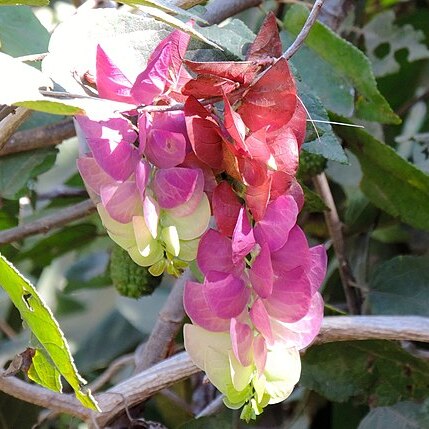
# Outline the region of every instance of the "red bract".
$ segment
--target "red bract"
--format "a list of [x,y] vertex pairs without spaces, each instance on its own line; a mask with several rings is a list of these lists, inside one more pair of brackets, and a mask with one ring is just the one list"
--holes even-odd
[[247,52],[246,60],[250,61],[267,60],[279,58],[282,54],[282,44],[278,32],[276,19],[275,15],[271,12],[267,16],[263,23],[257,36]]
[[198,158],[209,166],[215,169],[220,169],[223,164],[222,136],[221,138],[218,124],[211,114],[193,97],[189,97],[186,102],[184,110],[188,134],[193,150]]
[[295,82],[288,66],[287,61],[281,58],[260,77],[249,89],[241,101],[241,105],[238,109],[239,113],[246,125],[252,132],[269,125],[275,129],[287,124],[292,117],[296,109],[297,104],[296,89]]
[[224,235],[231,237],[233,233],[241,207],[242,206],[230,185],[226,182],[221,182],[216,188],[213,193],[212,202],[213,214],[215,218],[218,229]]

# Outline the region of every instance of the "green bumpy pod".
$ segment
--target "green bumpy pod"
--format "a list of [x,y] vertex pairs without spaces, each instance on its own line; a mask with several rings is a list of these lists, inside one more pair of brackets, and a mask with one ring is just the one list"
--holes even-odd
[[119,293],[124,296],[137,299],[139,297],[152,294],[153,292],[160,283],[162,279],[162,275],[154,277],[149,271],[147,267],[143,267],[138,265],[132,260],[127,251],[120,247],[115,245],[111,253],[110,268],[110,273],[113,284]]
[[319,174],[323,172],[326,167],[327,160],[323,156],[315,154],[302,150],[300,153],[300,159],[299,164],[298,177],[303,180],[307,180],[314,176]]

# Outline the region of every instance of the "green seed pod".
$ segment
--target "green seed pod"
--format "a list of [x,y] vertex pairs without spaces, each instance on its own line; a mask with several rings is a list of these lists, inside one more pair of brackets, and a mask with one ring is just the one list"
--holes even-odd
[[323,156],[315,154],[302,150],[300,153],[300,158],[298,174],[298,178],[305,180],[309,179],[314,176],[319,174],[325,170],[327,161]]
[[121,295],[136,299],[142,296],[152,294],[155,289],[160,283],[162,279],[162,275],[154,277],[150,272],[148,268],[137,265],[130,257],[127,251],[118,246],[115,245],[111,253],[110,268],[110,273],[113,284]]

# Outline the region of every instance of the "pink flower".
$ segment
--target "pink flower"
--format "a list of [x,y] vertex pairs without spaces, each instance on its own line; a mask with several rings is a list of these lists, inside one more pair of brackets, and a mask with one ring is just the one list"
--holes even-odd
[[[205,278],[203,285],[193,282],[188,282],[185,289],[184,303],[186,311],[193,322],[210,331],[219,332],[230,331],[235,356],[244,366],[246,361],[242,356],[247,356],[253,346],[254,336],[248,333],[256,330],[269,347],[284,346],[286,341],[290,344],[293,338],[297,340],[293,345],[299,349],[309,344],[317,333],[319,329],[323,312],[320,295],[317,291],[323,279],[326,266],[326,253],[321,245],[309,249],[305,236],[299,227],[295,225],[298,209],[293,197],[285,195],[268,204],[266,216],[252,228],[244,208],[241,208],[232,237],[227,237],[212,229],[205,233],[200,242],[197,258],[198,265]],[[264,347],[257,346],[262,354],[259,358],[263,362]]]

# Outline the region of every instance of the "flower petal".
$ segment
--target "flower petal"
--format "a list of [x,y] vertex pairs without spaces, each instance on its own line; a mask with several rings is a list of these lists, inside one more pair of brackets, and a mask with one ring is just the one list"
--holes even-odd
[[107,118],[89,118],[85,116],[77,116],[76,120],[85,137],[94,157],[101,168],[113,178],[117,180],[126,180],[133,173],[139,158],[137,149],[133,145],[137,135],[130,121],[119,115],[117,117]]
[[232,240],[232,259],[235,264],[239,263],[253,248],[255,244],[255,240],[252,227],[251,227],[247,213],[244,205],[240,210],[235,228],[233,233]]
[[198,250],[197,259],[198,266],[202,273],[206,274],[210,271],[218,271],[235,273],[240,276],[243,269],[244,269],[244,265],[240,264],[238,271],[232,261],[232,244],[230,239],[213,229],[209,229],[201,238]]
[[271,397],[269,403],[272,404],[279,403],[288,397],[299,380],[301,372],[301,362],[299,353],[296,348],[282,348],[268,351],[264,374],[266,378],[266,391]]
[[209,306],[217,316],[225,319],[238,316],[244,309],[248,301],[250,295],[250,291],[245,285],[243,280],[231,274],[217,271],[209,271],[206,275],[203,290],[204,295]]
[[295,225],[290,231],[286,242],[284,246],[276,252],[272,252],[271,256],[274,272],[279,275],[284,272],[290,271],[298,267],[304,267],[307,272],[310,262],[310,254],[306,236],[299,226]]
[[219,352],[224,354],[226,360],[225,371],[229,375],[229,365],[228,352],[231,348],[230,334],[228,333],[210,332],[198,326],[189,324],[184,324],[184,342],[185,348],[196,366],[203,370],[205,369],[204,361],[206,352],[209,347]]
[[203,293],[203,285],[199,283],[189,281],[185,283],[184,293],[184,297],[183,299],[185,311],[192,321],[194,323],[209,331],[220,332],[228,332],[230,325],[230,321],[227,319],[218,318],[208,305],[204,294]]
[[263,336],[258,335],[254,338],[253,345],[253,350],[254,360],[258,373],[259,377],[264,371],[266,363],[267,357],[267,347],[266,342]]
[[201,236],[206,230],[209,224],[211,214],[209,200],[204,192],[198,206],[190,215],[184,216],[175,216],[174,210],[165,212],[161,221],[164,226],[176,226],[180,240],[192,240]]
[[100,190],[101,186],[109,184],[115,183],[111,176],[109,175],[99,166],[94,157],[86,155],[80,157],[77,161],[77,166],[80,173],[85,183],[86,187],[96,194],[100,196]]
[[311,289],[311,285],[303,270],[301,267],[284,273],[274,281],[273,290],[271,296],[263,301],[270,316],[285,322],[292,323],[304,317],[308,310],[310,305],[312,293]]
[[273,333],[273,339],[276,344],[280,344],[285,347],[295,347],[300,350],[308,346],[319,333],[323,317],[324,308],[323,299],[317,291],[312,298],[310,307],[306,315],[299,320],[293,323],[285,323],[275,319],[271,319],[271,325]]
[[253,304],[249,312],[250,319],[255,327],[262,335],[267,341],[271,345],[273,341],[272,331],[271,328],[270,319],[267,311],[262,300],[258,298]]
[[258,295],[262,298],[266,298],[271,295],[272,290],[273,286],[273,281],[274,275],[273,268],[271,262],[271,255],[267,242],[261,245],[260,252],[255,259],[249,271],[249,277],[253,288]]
[[324,279],[326,274],[327,264],[327,255],[325,247],[323,245],[319,245],[309,249],[310,253],[311,262],[310,263],[310,269],[306,273],[309,279],[312,286],[313,292],[319,289]]
[[141,214],[142,212],[140,198],[136,185],[134,181],[126,181],[126,182],[109,185],[105,185],[100,188],[101,201],[111,217],[117,221],[123,223],[127,223],[131,222],[133,217]]
[[198,169],[175,167],[173,168],[163,169],[157,170],[152,184],[158,202],[161,208],[171,209],[189,201],[194,194],[194,193],[201,194],[203,193],[204,181],[202,171]]
[[143,214],[145,223],[153,238],[156,239],[158,232],[158,228],[160,212],[159,205],[150,195],[146,195],[143,202]]
[[160,129],[153,129],[148,134],[146,142],[145,154],[151,163],[160,168],[169,168],[174,167],[180,164],[184,161],[186,153],[186,140],[183,134]]
[[213,213],[218,228],[221,233],[227,236],[231,237],[233,234],[240,210],[241,206],[242,206],[231,186],[228,182],[223,181],[218,184],[213,193],[212,201]]
[[96,62],[96,79],[98,94],[102,98],[134,104],[134,101],[130,93],[132,84],[126,76],[112,60],[101,46],[97,45]]
[[142,159],[136,165],[135,173],[135,177],[136,185],[139,191],[141,201],[143,204],[145,197],[146,187],[150,177],[151,169],[149,163]]
[[294,198],[288,195],[283,195],[268,204],[264,218],[258,222],[254,229],[255,237],[258,243],[267,242],[271,251],[274,252],[282,247],[286,243],[290,231],[296,223],[298,212],[298,208]]
[[253,339],[253,333],[251,329],[248,324],[239,322],[236,318],[232,318],[230,325],[230,331],[232,347],[235,356],[241,365],[245,366],[249,366],[251,363],[251,350]]

